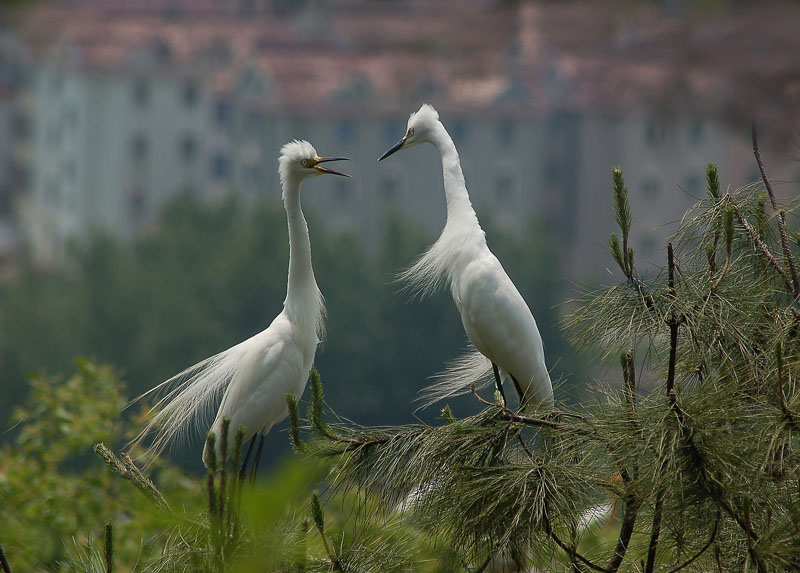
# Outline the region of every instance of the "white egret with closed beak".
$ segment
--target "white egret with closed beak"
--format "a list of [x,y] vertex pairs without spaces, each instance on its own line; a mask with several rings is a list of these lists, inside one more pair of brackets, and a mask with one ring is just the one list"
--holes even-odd
[[545,361],[542,340],[532,313],[499,261],[489,249],[468,194],[457,150],[434,108],[424,103],[419,110],[410,116],[405,136],[381,157],[379,162],[400,150],[427,142],[433,144],[441,154],[447,213],[447,221],[439,238],[412,266],[401,274],[401,279],[407,281],[411,289],[423,295],[431,293],[445,284],[449,286],[467,335],[475,349],[457,361],[442,380],[428,389],[428,403],[462,392],[493,370],[497,388],[505,399],[501,380],[510,378],[516,388],[521,405],[552,405],[552,385]]
[[[288,221],[289,257],[287,292],[283,309],[267,328],[248,339],[185,370],[141,396],[137,400],[154,392],[166,392],[155,406],[157,413],[133,443],[141,443],[151,432],[156,434],[149,451],[150,459],[159,454],[172,439],[201,424],[203,416],[210,414],[217,400],[223,396],[210,430],[217,435],[217,450],[220,446],[220,431],[224,417],[230,417],[230,429],[226,451],[231,452],[237,428],[245,427],[245,440],[252,439],[242,469],[243,473],[257,434],[261,436],[252,471],[255,476],[265,434],[275,425],[287,417],[288,411],[285,396],[289,394],[299,397],[304,390],[324,327],[324,300],[314,277],[308,228],[300,205],[300,185],[304,180],[321,174],[348,175],[323,167],[323,163],[347,158],[320,158],[311,143],[304,141],[293,141],[283,146],[278,160],[283,199]],[[207,445],[203,453],[203,461],[208,467],[209,453]]]

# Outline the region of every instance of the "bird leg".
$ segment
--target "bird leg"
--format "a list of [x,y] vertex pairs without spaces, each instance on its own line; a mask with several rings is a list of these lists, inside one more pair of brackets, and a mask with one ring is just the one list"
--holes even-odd
[[519,405],[521,411],[524,407],[526,402],[526,398],[517,379],[513,375],[509,373],[512,379],[514,385],[518,394],[519,400]]
[[255,434],[250,439],[248,448],[243,462],[240,469],[238,478],[240,483],[243,481],[246,473],[246,470],[249,459],[252,452],[255,440],[256,440],[257,434]]
[[496,387],[500,394],[503,400],[504,406],[507,402],[504,393],[498,367],[493,361],[492,363],[492,367],[495,379]]
[[253,464],[251,473],[250,478],[250,482],[252,486],[255,482],[255,480],[259,463],[263,448],[264,442],[264,433],[261,433],[255,459]]

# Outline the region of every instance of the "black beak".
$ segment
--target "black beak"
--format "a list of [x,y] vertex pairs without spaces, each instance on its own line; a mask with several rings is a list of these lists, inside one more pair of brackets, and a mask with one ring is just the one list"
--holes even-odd
[[386,158],[390,156],[400,150],[404,145],[407,139],[404,137],[378,159],[379,162]]
[[313,168],[320,172],[330,174],[342,176],[347,177],[351,177],[350,175],[337,171],[323,167],[319,166],[320,163],[334,161],[349,160],[349,158],[341,157],[334,157],[330,158],[321,158],[317,160]]

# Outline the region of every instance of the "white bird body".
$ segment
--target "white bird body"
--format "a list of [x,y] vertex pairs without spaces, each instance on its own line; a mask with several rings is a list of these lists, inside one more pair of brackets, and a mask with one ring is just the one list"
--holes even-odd
[[[241,426],[246,427],[245,440],[258,433],[267,434],[272,426],[286,418],[288,414],[285,398],[287,393],[299,398],[303,393],[318,343],[316,336],[310,337],[283,311],[273,321],[268,328],[242,343],[248,348],[243,352],[239,367],[222,400],[216,417],[209,431],[220,437],[223,419],[229,416],[231,433]],[[207,444],[203,454],[204,463],[208,462]]]
[[380,159],[385,158],[401,148],[425,142],[431,142],[441,154],[444,188],[447,207],[447,222],[439,238],[401,277],[414,290],[425,295],[448,283],[468,338],[483,359],[472,353],[458,360],[452,368],[442,376],[443,380],[428,389],[428,403],[459,393],[487,375],[495,363],[503,378],[512,377],[518,382],[528,404],[552,405],[552,386],[545,362],[542,340],[531,311],[498,260],[490,250],[468,195],[456,147],[432,106],[425,104],[409,118],[407,135]]
[[[158,391],[167,391],[155,406],[157,413],[133,443],[139,443],[152,432],[157,433],[149,452],[151,461],[170,441],[193,425],[197,427],[222,393],[222,399],[210,430],[216,434],[218,447],[223,420],[227,417],[231,419],[227,451],[231,452],[237,428],[245,426],[245,441],[259,433],[263,435],[289,415],[285,395],[291,394],[299,398],[304,390],[318,345],[323,333],[324,303],[314,276],[308,227],[300,205],[300,184],[305,178],[322,173],[344,174],[318,166],[321,162],[344,158],[321,159],[308,141],[294,141],[282,147],[279,168],[289,232],[289,265],[286,297],[283,309],[266,329],[229,349],[197,364],[161,384],[138,399]],[[207,447],[203,451],[203,461],[208,466],[209,454]]]

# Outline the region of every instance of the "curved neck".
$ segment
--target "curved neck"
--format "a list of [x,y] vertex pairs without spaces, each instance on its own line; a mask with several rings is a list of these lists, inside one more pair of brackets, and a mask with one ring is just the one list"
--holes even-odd
[[448,225],[457,221],[462,225],[467,223],[471,226],[480,227],[478,220],[471,203],[466,187],[458,153],[453,140],[440,122],[431,137],[431,143],[440,151],[443,171],[443,178],[447,209],[447,221]]
[[285,209],[287,214],[289,237],[289,266],[287,290],[287,295],[285,305],[290,312],[303,308],[308,296],[316,296],[318,290],[313,271],[311,256],[311,248],[307,223],[303,214],[300,203],[299,192],[300,182],[293,178],[289,178],[284,184],[283,196]]

